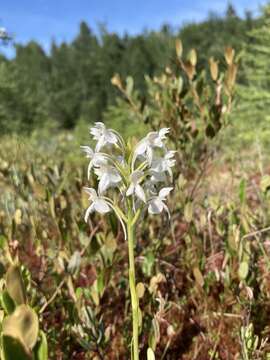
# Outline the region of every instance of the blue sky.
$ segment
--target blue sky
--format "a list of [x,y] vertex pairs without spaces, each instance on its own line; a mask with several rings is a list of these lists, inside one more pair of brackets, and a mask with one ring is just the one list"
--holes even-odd
[[[222,14],[226,9],[228,2],[223,0],[133,0],[79,0],[75,1],[67,0],[3,0],[0,9],[0,26],[7,28],[10,33],[14,34],[16,41],[24,43],[32,39],[38,40],[46,50],[49,50],[52,38],[58,42],[65,40],[69,41],[75,36],[78,30],[78,25],[81,20],[86,20],[92,28],[97,29],[98,24],[102,23],[106,24],[108,30],[117,32],[121,34],[126,31],[131,34],[139,33],[143,28],[153,29],[157,29],[165,22],[178,26],[186,22],[193,21],[198,21],[204,19],[211,10]],[[234,0],[233,3],[239,15],[243,15],[246,9],[257,12],[260,5],[266,4],[266,0]],[[13,50],[6,48],[1,50],[7,54],[11,54]]]

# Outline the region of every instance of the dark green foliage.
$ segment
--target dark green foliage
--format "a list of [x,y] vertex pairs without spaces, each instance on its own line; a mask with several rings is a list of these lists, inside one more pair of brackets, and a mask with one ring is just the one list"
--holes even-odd
[[270,91],[270,45],[270,4],[263,9],[262,15],[256,26],[252,30],[248,32],[248,41],[245,45],[242,57],[242,84],[239,89],[240,99],[237,116],[239,119],[240,131],[242,135],[241,142],[249,144],[254,142],[254,140],[259,141],[263,144],[269,146],[269,138],[270,134],[269,127]]
[[203,22],[186,24],[181,29],[176,31],[166,24],[158,31],[147,31],[135,36],[124,35],[120,36],[115,33],[109,33],[106,29],[101,27],[99,33],[95,34],[84,21],[80,25],[79,33],[71,43],[52,43],[50,53],[46,54],[39,44],[33,41],[25,45],[17,44],[15,58],[10,60],[0,57],[0,124],[2,133],[13,132],[28,132],[49,124],[54,127],[68,129],[73,128],[80,119],[89,122],[102,120],[104,111],[110,105],[115,103],[116,92],[110,81],[114,73],[119,73],[122,79],[132,75],[139,98],[144,98],[146,94],[146,84],[144,80],[145,75],[152,77],[159,74],[166,65],[170,64],[173,55],[175,38],[180,37],[189,48],[196,48],[200,54],[198,69],[205,67],[208,57],[213,56],[217,59],[221,59],[225,46],[229,45],[233,47],[239,52],[248,38],[247,31],[254,27],[258,20],[253,20],[249,13],[244,20],[239,18],[232,6],[228,6],[228,10],[224,16],[212,14]]

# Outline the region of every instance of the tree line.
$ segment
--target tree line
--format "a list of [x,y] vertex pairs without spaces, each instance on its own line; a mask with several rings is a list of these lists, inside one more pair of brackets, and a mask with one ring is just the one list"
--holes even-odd
[[173,59],[175,48],[175,39],[180,37],[187,48],[196,48],[200,55],[200,62],[199,66],[203,67],[211,55],[218,59],[223,53],[224,47],[230,45],[239,53],[250,40],[249,32],[259,24],[261,18],[253,18],[250,12],[246,13],[245,17],[239,17],[233,6],[229,4],[226,13],[221,16],[211,12],[205,21],[186,24],[177,30],[168,25],[163,25],[159,31],[145,31],[138,35],[132,36],[126,34],[122,36],[107,31],[105,27],[101,27],[99,33],[94,33],[86,22],[81,23],[77,36],[69,43],[63,42],[59,44],[52,42],[50,51],[48,54],[37,41],[31,41],[25,45],[15,43],[15,58],[9,59],[0,54],[0,124],[2,133],[15,132],[28,132],[41,126],[53,125],[61,129],[72,129],[81,119],[92,122],[102,120],[104,111],[110,105],[114,103],[117,93],[110,80],[115,73],[119,73],[121,77],[132,76],[136,87],[139,91],[142,99],[145,95],[145,86],[144,75],[153,76],[160,73],[166,65]]

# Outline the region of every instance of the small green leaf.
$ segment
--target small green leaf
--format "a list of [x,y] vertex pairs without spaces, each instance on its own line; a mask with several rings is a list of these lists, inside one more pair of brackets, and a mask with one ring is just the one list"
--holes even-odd
[[146,276],[151,276],[154,263],[155,263],[155,257],[153,253],[151,252],[149,252],[145,255],[143,263],[142,268],[143,271]]
[[7,290],[10,296],[14,301],[17,305],[25,304],[26,302],[26,293],[24,284],[23,280],[19,266],[15,265],[12,265],[8,270],[6,276],[6,282]]
[[2,347],[4,359],[2,360],[32,360],[32,358],[31,354],[28,349],[24,346],[20,340],[12,336],[7,335],[3,335],[2,338]]
[[35,352],[35,359],[38,360],[47,360],[48,358],[48,345],[46,336],[44,332],[42,331],[40,331],[40,339],[36,345],[34,350]]
[[183,48],[182,43],[180,39],[176,39],[176,43],[175,45],[176,49],[176,53],[179,58],[181,58],[183,52]]
[[209,60],[210,71],[212,79],[215,81],[217,80],[218,76],[218,64],[214,59],[212,56]]
[[270,175],[266,175],[262,177],[260,183],[260,187],[263,193],[264,192],[265,192],[270,189]]
[[199,268],[197,267],[196,266],[193,270],[193,274],[196,282],[200,287],[203,287],[204,283],[204,278]]
[[249,270],[249,266],[248,262],[244,261],[242,263],[241,261],[238,271],[238,273],[240,280],[245,280],[247,278]]
[[71,274],[75,274],[80,268],[81,260],[81,256],[79,251],[75,251],[71,257],[68,264],[68,272]]
[[140,282],[136,285],[136,289],[137,295],[139,299],[142,298],[143,298],[145,290],[145,287],[143,283],[141,282]]
[[13,313],[9,316],[5,318],[2,324],[3,330],[3,335],[10,336],[20,340],[20,342],[24,345],[26,349],[32,349],[35,345],[37,341],[39,328],[38,315],[28,306],[23,304],[17,307]]
[[246,197],[246,180],[244,179],[242,179],[239,186],[239,197],[241,204],[244,204]]
[[185,206],[184,211],[184,217],[187,222],[191,222],[193,217],[193,204],[192,202],[188,202]]
[[126,85],[127,83],[126,89],[126,93],[127,91],[128,96],[131,96],[133,89],[134,85],[134,81],[132,77],[130,76],[128,76],[126,80]]
[[15,309],[15,304],[14,302],[7,291],[5,289],[0,295],[0,301],[1,305],[4,310],[6,314],[11,314]]
[[142,327],[142,323],[143,321],[142,312],[140,308],[138,308],[138,326],[141,331]]
[[191,64],[195,67],[197,63],[197,54],[195,49],[192,49],[189,54],[189,59]]
[[234,49],[230,47],[226,47],[225,50],[225,59],[228,65],[232,65],[235,53],[235,50]]

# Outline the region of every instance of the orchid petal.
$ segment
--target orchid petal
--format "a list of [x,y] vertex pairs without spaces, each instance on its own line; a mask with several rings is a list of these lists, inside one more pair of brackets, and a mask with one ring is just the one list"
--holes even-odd
[[164,187],[166,188],[162,188],[159,192],[158,198],[159,197],[161,199],[165,199],[173,189],[173,187]]
[[94,151],[88,146],[80,146],[81,149],[83,149],[81,150],[85,152],[87,157],[90,158],[92,158],[94,154]]
[[97,199],[93,204],[96,211],[102,214],[104,214],[111,211],[110,207],[109,206],[105,200],[101,199]]
[[88,220],[90,213],[92,213],[94,210],[94,203],[92,203],[88,208],[86,211],[84,219],[87,224]]
[[146,202],[146,197],[143,189],[142,186],[141,187],[138,183],[135,187],[135,193],[139,199],[143,201],[145,204]]
[[150,164],[148,165],[151,165],[153,158],[153,151],[151,147],[147,147],[146,154],[148,163]]
[[136,146],[135,153],[137,155],[141,155],[145,153],[147,148],[147,141],[148,140],[144,139]]
[[109,174],[103,174],[101,178],[99,183],[98,188],[100,194],[104,193],[109,187],[110,185],[110,179],[108,175]]
[[105,134],[104,132],[105,138],[109,143],[116,144],[118,141],[118,139],[116,135],[110,130],[106,130]]
[[163,207],[167,213],[168,214],[168,218],[170,221],[170,217],[171,218],[169,209],[166,204],[163,203]]
[[93,161],[91,160],[89,163],[87,171],[87,177],[89,181],[90,177],[90,176],[93,165]]
[[93,200],[95,200],[97,198],[97,194],[95,189],[93,188],[83,187],[85,188],[83,188],[86,193],[90,195],[90,199]]
[[165,139],[167,134],[170,132],[170,128],[163,128],[159,130],[159,136],[161,139]]
[[134,188],[135,190],[134,184],[130,184],[129,188],[127,189],[126,194],[127,196],[131,196],[134,192]]
[[105,144],[106,143],[103,135],[101,135],[98,140],[97,144],[96,145],[95,151],[98,152],[101,150],[101,149]]
[[153,198],[155,199],[150,200],[148,208],[148,212],[151,214],[158,214],[162,212],[164,205],[162,201],[158,198]]

